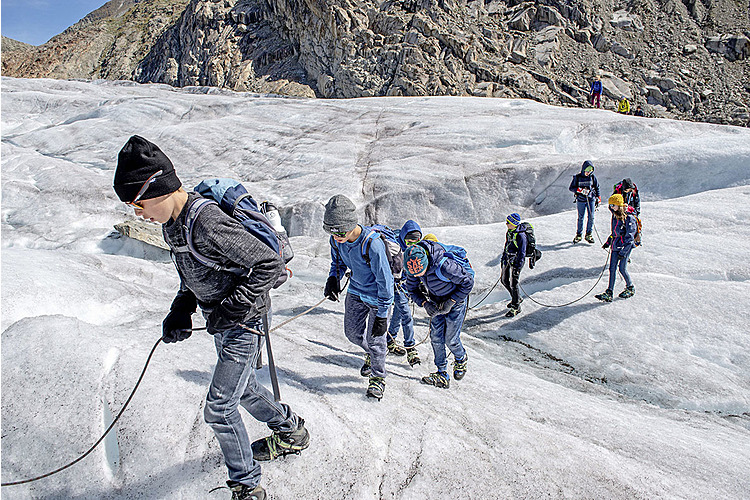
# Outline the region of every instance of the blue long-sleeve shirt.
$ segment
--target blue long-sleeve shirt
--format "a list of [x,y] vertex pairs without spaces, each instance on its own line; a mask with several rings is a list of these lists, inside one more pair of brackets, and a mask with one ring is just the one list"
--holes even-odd
[[[426,298],[430,299],[437,303],[450,299],[458,303],[466,299],[474,286],[474,278],[461,265],[451,258],[447,258],[441,263],[445,251],[440,243],[424,240],[419,243],[427,250],[428,258],[428,268],[422,277],[406,276],[406,289],[410,296],[417,304],[422,305]],[[427,289],[429,297],[423,296],[420,290],[420,281]],[[448,281],[442,280],[438,275],[438,267],[440,272]]]
[[330,238],[332,262],[328,276],[335,276],[340,279],[345,273],[347,268],[352,271],[349,285],[348,292],[356,295],[364,302],[377,308],[376,317],[387,317],[389,308],[394,298],[394,279],[388,261],[386,245],[381,238],[373,238],[368,251],[370,261],[369,266],[362,253],[362,246],[365,238],[370,231],[369,227],[363,226],[361,235],[353,242],[337,243],[332,237]]
[[611,233],[609,237],[609,241],[612,249],[612,253],[618,253],[621,255],[625,255],[632,250],[635,244],[634,242],[637,231],[637,222],[634,216],[628,214],[624,220],[619,219],[613,216],[611,222]]

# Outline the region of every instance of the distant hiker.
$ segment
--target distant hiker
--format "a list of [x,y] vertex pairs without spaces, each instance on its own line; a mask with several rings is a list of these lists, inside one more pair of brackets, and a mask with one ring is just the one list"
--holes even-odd
[[589,101],[592,106],[596,106],[597,108],[601,108],[601,104],[602,84],[601,80],[597,77],[595,77],[594,81],[591,82],[589,98]]
[[624,114],[630,114],[630,104],[626,97],[621,95],[621,99],[618,103],[617,113]]
[[[192,333],[192,316],[199,304],[206,319],[208,332],[213,335],[218,358],[207,396],[204,417],[213,430],[224,455],[234,499],[266,499],[265,490],[260,486],[261,468],[256,460],[268,460],[305,449],[310,441],[302,418],[297,416],[286,403],[275,402],[272,394],[257,381],[255,368],[260,346],[258,334],[264,314],[270,314],[271,304],[268,292],[284,271],[284,263],[275,251],[245,230],[239,222],[226,214],[215,204],[209,204],[193,222],[193,242],[186,242],[184,229],[189,208],[202,195],[184,190],[169,159],[156,145],[139,136],[132,136],[120,151],[114,179],[114,189],[120,199],[135,209],[135,215],[162,223],[163,236],[170,248],[180,279],[180,288],[163,323],[163,342],[172,343],[187,339]],[[273,432],[271,436],[251,444],[239,410],[240,405],[258,420],[266,423]],[[231,272],[216,270],[201,263],[189,252],[178,251],[189,243],[198,248],[204,255],[252,272],[239,275]]]
[[421,379],[423,383],[446,389],[451,384],[447,368],[446,345],[454,356],[454,366],[453,375],[456,380],[460,380],[466,375],[468,356],[460,340],[460,334],[467,308],[467,298],[474,284],[473,270],[465,256],[465,250],[461,247],[425,240],[409,246],[404,256],[404,272],[406,276],[406,289],[412,299],[418,306],[423,307],[430,318],[429,330],[437,371]]
[[519,213],[512,213],[506,219],[506,225],[507,229],[505,245],[501,259],[501,282],[511,295],[511,301],[507,306],[510,310],[506,313],[506,317],[512,317],[520,313],[520,304],[523,300],[519,293],[519,277],[525,261],[527,246],[527,238],[524,225],[523,227]]
[[381,400],[385,389],[387,340],[386,335],[389,309],[394,299],[394,279],[385,242],[370,227],[358,225],[355,204],[344,195],[335,195],[326,203],[323,224],[324,230],[330,234],[331,257],[332,261],[324,295],[333,301],[337,301],[340,291],[340,280],[348,269],[352,271],[345,301],[344,330],[347,340],[365,349],[365,361],[359,372],[364,377],[370,377],[366,396]]
[[589,243],[595,243],[592,234],[594,222],[594,209],[600,204],[600,193],[598,181],[593,173],[595,168],[592,163],[588,160],[583,163],[580,174],[575,174],[568,189],[575,194],[575,199],[578,214],[576,235],[572,243],[577,243],[581,241],[584,215],[588,212],[585,240]]
[[[415,344],[413,320],[408,297],[404,288],[406,279],[403,276],[395,280],[393,313],[389,324],[387,345],[389,353],[397,355],[407,354],[407,360],[411,366],[421,363]],[[422,239],[421,227],[414,220],[408,220],[400,230],[398,239],[403,251],[407,250],[408,246],[416,243]],[[400,328],[403,328],[404,341],[403,348],[396,340]]]
[[632,211],[636,216],[640,216],[640,198],[637,187],[630,178],[625,178],[619,183],[614,185],[613,190],[613,194],[618,194],[622,195],[625,202],[632,210]]
[[611,228],[611,233],[604,245],[605,249],[611,247],[611,251],[609,271],[609,284],[607,289],[604,293],[594,296],[599,300],[610,303],[613,299],[613,291],[618,270],[625,280],[626,288],[619,294],[619,298],[628,298],[634,295],[635,289],[627,269],[628,258],[635,245],[635,238],[637,231],[637,219],[632,215],[627,213],[627,206],[621,194],[614,194],[608,199],[609,209],[612,213]]
[[645,115],[641,105],[637,105],[636,109],[634,113],[633,112],[634,116],[644,117]]

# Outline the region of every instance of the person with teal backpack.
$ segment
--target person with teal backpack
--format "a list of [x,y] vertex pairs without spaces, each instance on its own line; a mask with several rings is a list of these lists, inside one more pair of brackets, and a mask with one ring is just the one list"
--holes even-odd
[[429,331],[437,371],[421,379],[422,383],[441,388],[448,388],[450,384],[450,377],[447,371],[446,345],[454,356],[454,366],[453,375],[456,380],[461,380],[467,372],[468,356],[460,340],[460,334],[467,308],[468,296],[474,286],[474,272],[463,248],[455,245],[446,245],[435,241],[423,240],[408,247],[404,257],[404,272],[407,276],[406,281],[406,289],[410,297],[418,306],[423,307],[430,317]]

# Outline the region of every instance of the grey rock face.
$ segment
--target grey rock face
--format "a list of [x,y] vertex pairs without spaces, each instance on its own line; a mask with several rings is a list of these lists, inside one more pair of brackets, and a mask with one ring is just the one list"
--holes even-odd
[[[651,110],[661,116],[741,125],[750,102],[748,58],[750,26],[747,8],[733,0],[640,1],[624,9],[612,3],[588,0],[525,2],[518,0],[396,0],[388,3],[371,0],[148,0],[110,11],[94,16],[85,27],[67,30],[86,42],[86,49],[72,51],[54,43],[24,51],[2,52],[3,75],[133,79],[140,82],[161,82],[176,86],[209,85],[233,90],[331,98],[414,95],[467,95],[493,97],[528,98],[554,105],[587,106],[586,90],[596,73],[606,75],[603,107],[613,109],[621,94],[630,97],[633,105],[665,107]],[[69,54],[51,63],[38,55]]]

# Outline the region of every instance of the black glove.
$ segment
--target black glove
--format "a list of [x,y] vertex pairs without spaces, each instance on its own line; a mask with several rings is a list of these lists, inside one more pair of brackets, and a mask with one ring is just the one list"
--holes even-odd
[[341,291],[340,286],[339,279],[335,276],[329,276],[326,282],[324,293],[325,297],[332,301],[338,301],[338,297]]
[[450,311],[456,303],[457,302],[451,299],[447,299],[440,304],[439,305],[437,309],[437,314],[440,315],[444,315],[450,312]]
[[190,337],[192,333],[192,324],[191,315],[196,311],[197,303],[195,295],[188,290],[178,292],[170,308],[170,311],[165,318],[163,322],[163,334],[162,338],[165,343],[173,343],[184,340]]
[[208,332],[213,335],[221,331],[225,331],[238,325],[244,318],[248,311],[245,309],[235,311],[228,307],[223,302],[213,309],[208,318],[206,324]]
[[604,249],[608,249],[610,245],[610,241],[608,240],[607,240],[602,247]]
[[375,317],[375,318],[372,330],[372,337],[380,337],[386,333],[388,320],[387,317]]
[[430,317],[434,316],[439,313],[438,312],[438,308],[436,304],[433,302],[428,300],[424,302],[423,306],[426,312]]

